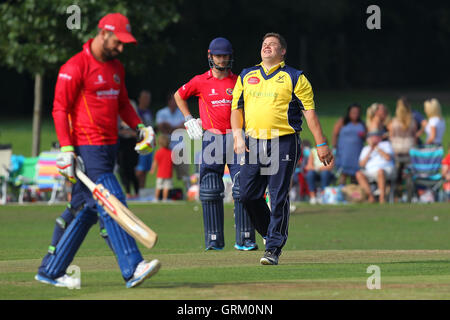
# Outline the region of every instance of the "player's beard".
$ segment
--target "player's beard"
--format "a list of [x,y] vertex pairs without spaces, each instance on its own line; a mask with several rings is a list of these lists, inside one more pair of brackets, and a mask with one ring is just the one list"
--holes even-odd
[[109,48],[106,40],[103,45],[103,47],[102,54],[105,61],[107,61],[115,59],[119,56],[120,53],[121,52],[114,48]]

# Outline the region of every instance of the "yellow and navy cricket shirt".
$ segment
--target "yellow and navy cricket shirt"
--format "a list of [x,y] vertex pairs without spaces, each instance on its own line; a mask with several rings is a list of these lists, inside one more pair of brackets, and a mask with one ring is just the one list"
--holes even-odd
[[262,63],[250,68],[244,69],[239,76],[233,91],[232,110],[244,108],[245,128],[246,134],[257,139],[270,139],[276,136],[281,136],[301,131],[302,117],[302,110],[310,110],[315,108],[313,91],[311,85],[305,76],[302,71],[289,67],[282,62],[268,70],[266,70]]

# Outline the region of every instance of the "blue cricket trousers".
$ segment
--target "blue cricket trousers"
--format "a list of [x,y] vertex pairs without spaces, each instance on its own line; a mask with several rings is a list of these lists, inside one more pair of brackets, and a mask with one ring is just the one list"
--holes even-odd
[[[282,249],[286,242],[288,235],[288,228],[290,211],[289,194],[290,182],[301,153],[301,141],[297,133],[267,140],[250,138],[246,139],[246,144],[249,151],[245,155],[245,164],[241,165],[240,175],[241,191],[241,199],[256,230],[264,237],[266,237],[266,250],[280,256]],[[271,209],[270,211],[264,199],[265,191],[267,187],[271,198]]]
[[202,155],[200,167],[200,181],[202,180],[203,176],[210,172],[216,173],[223,178],[225,165],[227,164],[230,171],[230,175],[233,181],[235,175],[240,169],[239,161],[240,157],[234,153],[234,145],[233,136],[231,133],[223,134],[215,134],[205,130],[202,140]]

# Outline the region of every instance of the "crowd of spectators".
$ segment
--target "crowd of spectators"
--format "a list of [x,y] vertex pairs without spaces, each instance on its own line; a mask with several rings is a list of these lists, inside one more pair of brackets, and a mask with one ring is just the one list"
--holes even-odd
[[[413,148],[428,146],[441,146],[446,128],[439,101],[435,98],[424,101],[423,113],[412,109],[406,97],[401,97],[397,101],[392,117],[386,104],[375,102],[364,111],[360,104],[356,103],[349,105],[343,117],[338,119],[333,128],[331,142],[335,155],[335,160],[329,166],[325,166],[319,161],[316,148],[312,148],[308,140],[303,142],[303,154],[294,179],[300,199],[308,199],[311,204],[319,204],[326,187],[333,186],[357,185],[365,195],[368,202],[378,202],[383,203],[387,201],[387,189],[395,187],[394,198],[397,202],[405,191],[405,177],[410,161],[409,151]],[[155,152],[145,156],[137,156],[133,149],[136,142],[136,133],[120,122],[119,137],[120,144],[118,160],[119,173],[128,198],[130,199],[139,197],[140,192],[146,185],[147,174],[155,174],[155,199],[167,200],[169,191],[173,187],[172,178],[172,170],[176,175],[177,179],[182,180],[188,190],[190,182],[189,164],[174,164],[167,155],[171,152],[177,156],[183,156],[180,152],[183,148],[182,142],[175,141],[170,137],[174,130],[184,127],[184,117],[176,105],[172,92],[167,96],[167,106],[158,110],[154,119],[150,109],[151,101],[151,93],[147,90],[142,90],[136,103],[132,102],[145,125],[154,125],[158,135],[158,158]],[[450,154],[442,162],[442,190],[450,195]]]
[[[350,184],[357,185],[365,195],[368,202],[378,201],[382,203],[387,202],[387,190],[392,191],[394,201],[400,201],[405,191],[405,183],[411,161],[410,156],[410,150],[414,148],[425,148],[442,147],[443,138],[446,128],[439,101],[435,98],[424,101],[423,113],[412,109],[407,97],[401,97],[397,100],[394,114],[391,116],[386,104],[375,102],[367,108],[365,122],[362,118],[363,111],[361,105],[354,103],[347,108],[345,115],[337,120],[332,131],[332,145],[335,155],[335,162],[325,168],[316,157],[317,152],[310,145],[308,141],[304,144],[302,161],[306,161],[304,165],[298,169],[298,178],[294,176],[299,185],[299,190],[303,190],[305,182],[308,192],[299,195],[308,198],[311,204],[320,203],[320,196],[328,186],[333,185],[340,187]],[[450,174],[449,170],[450,154],[442,160],[442,189],[448,196],[450,192]]]

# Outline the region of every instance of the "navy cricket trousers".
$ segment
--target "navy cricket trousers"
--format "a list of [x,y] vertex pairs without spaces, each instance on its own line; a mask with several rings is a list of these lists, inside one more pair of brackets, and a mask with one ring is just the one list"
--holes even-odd
[[[266,249],[277,255],[281,255],[281,251],[287,240],[290,210],[289,195],[290,182],[297,163],[300,156],[301,141],[297,133],[267,140],[263,139],[255,139],[250,137],[246,140],[246,144],[249,151],[245,155],[245,163],[241,167],[240,173],[241,193],[241,199],[256,230],[264,237],[266,237]],[[265,191],[267,187],[270,195],[271,205],[271,211],[268,207],[264,199]]]
[[[113,173],[118,151],[118,144],[112,145],[86,145],[75,147],[76,154],[83,159],[85,166],[86,173],[92,181],[96,182],[98,178],[107,173]],[[96,203],[92,196],[92,194],[86,186],[80,181],[73,185],[72,192],[72,199],[71,204],[74,208],[78,207],[82,204],[85,203],[96,211]]]
[[236,174],[240,169],[240,164],[239,162],[241,157],[235,154],[233,149],[234,143],[232,133],[222,134],[216,134],[209,131],[205,131],[202,140],[202,155],[200,167],[200,182],[207,173],[212,172],[217,173],[222,178],[224,174],[225,165],[228,165],[231,177],[233,181]]

